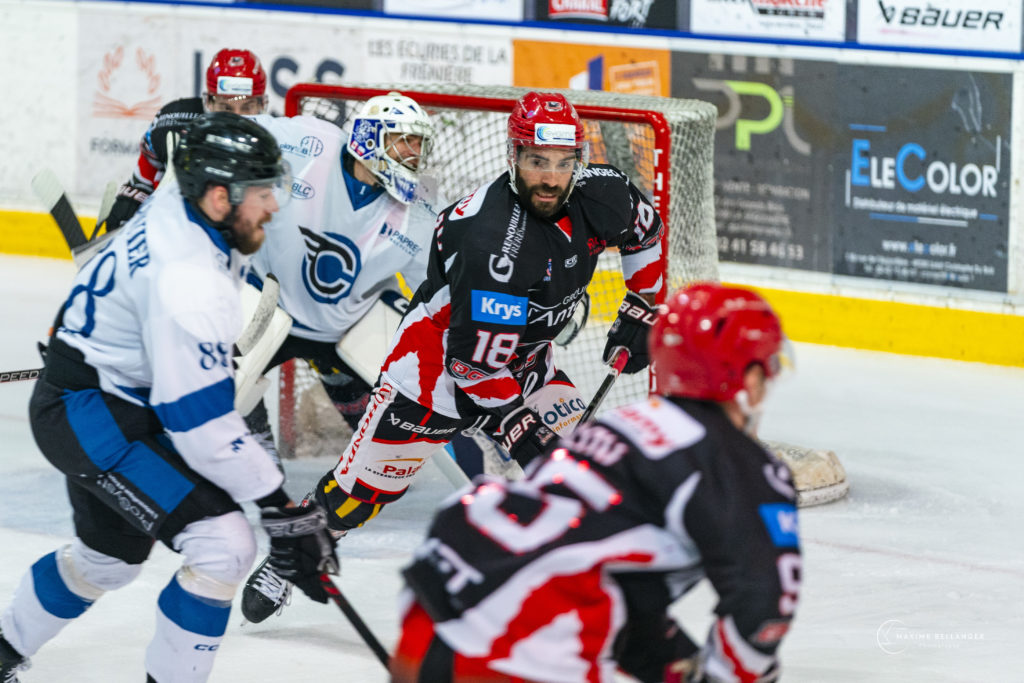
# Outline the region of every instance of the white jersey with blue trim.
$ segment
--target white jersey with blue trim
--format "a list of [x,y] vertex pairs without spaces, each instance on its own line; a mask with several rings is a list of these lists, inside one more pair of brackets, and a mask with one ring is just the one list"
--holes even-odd
[[337,342],[370,308],[384,289],[398,290],[394,275],[399,272],[414,291],[425,277],[429,246],[438,211],[447,204],[438,195],[436,180],[421,174],[414,200],[408,206],[397,201],[379,187],[373,188],[358,181],[344,167],[346,136],[336,125],[314,117],[273,118],[264,114],[254,119],[274,135],[293,171],[292,197],[266,227],[266,241],[253,260],[253,273],[260,281],[270,272],[281,282],[280,304],[294,319],[292,335],[316,341]]
[[234,406],[234,368],[231,351],[243,325],[239,289],[249,267],[248,258],[232,248],[186,204],[175,182],[165,182],[111,240],[76,276],[56,336],[82,353],[86,363],[97,370],[101,390],[130,402],[153,408],[178,451],[193,469],[228,492],[235,501],[255,500],[271,493],[281,485],[283,477],[268,455],[253,439]]

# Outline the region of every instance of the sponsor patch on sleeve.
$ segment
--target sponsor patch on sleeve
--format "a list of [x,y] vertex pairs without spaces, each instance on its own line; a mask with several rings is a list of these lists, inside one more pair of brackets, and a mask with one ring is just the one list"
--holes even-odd
[[790,503],[776,503],[772,504],[763,504],[759,506],[759,513],[775,546],[780,547],[797,547],[799,543],[799,536],[798,519],[796,507]]
[[528,301],[526,297],[519,297],[512,295],[484,290],[472,290],[472,320],[487,323],[513,325],[522,325],[526,323],[527,317]]

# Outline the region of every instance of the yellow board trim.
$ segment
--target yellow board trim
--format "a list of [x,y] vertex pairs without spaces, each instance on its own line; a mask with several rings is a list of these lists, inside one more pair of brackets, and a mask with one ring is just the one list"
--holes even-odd
[[[797,341],[914,355],[1024,367],[1024,316],[990,313],[764,288],[757,288],[779,313],[788,336]],[[0,210],[0,253],[70,259],[70,254],[58,229],[49,214]],[[591,284],[591,321],[612,321],[625,290],[620,272],[598,270]],[[96,219],[82,217],[83,230],[90,235]]]

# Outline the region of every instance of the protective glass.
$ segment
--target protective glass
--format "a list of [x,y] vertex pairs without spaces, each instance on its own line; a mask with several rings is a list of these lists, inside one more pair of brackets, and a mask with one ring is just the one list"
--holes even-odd
[[290,201],[293,182],[290,164],[285,160],[280,160],[281,173],[275,177],[231,182],[230,199],[232,204],[240,204],[245,200],[253,197],[255,201],[263,201],[269,206],[272,199],[276,204],[278,209],[282,208]]
[[234,96],[205,94],[204,107],[207,112],[227,112],[245,116],[253,116],[265,113],[268,102],[268,95]]

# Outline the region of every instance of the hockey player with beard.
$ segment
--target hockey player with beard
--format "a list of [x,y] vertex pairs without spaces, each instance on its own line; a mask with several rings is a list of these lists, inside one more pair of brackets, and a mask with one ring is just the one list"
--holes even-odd
[[167,141],[168,132],[180,135],[192,120],[205,112],[230,112],[241,115],[250,116],[264,113],[267,109],[266,74],[257,56],[249,50],[224,48],[215,55],[205,73],[206,90],[202,97],[181,98],[168,103],[161,108],[141,139],[139,159],[130,179],[120,186],[106,223],[108,232],[115,230],[132,217],[139,207],[153,192],[163,178],[168,160]]
[[[148,680],[158,683],[206,681],[226,628],[233,597],[256,556],[256,540],[239,503],[257,502],[278,573],[293,579],[337,566],[321,508],[292,506],[282,487],[283,477],[268,454],[254,441],[234,407],[233,345],[243,327],[239,291],[251,255],[263,243],[264,227],[292,187],[274,137],[253,122],[230,113],[210,113],[195,119],[177,147],[174,162],[178,182],[167,183],[77,274],[66,303],[60,309],[29,407],[30,424],[41,452],[66,478],[76,538],[69,544],[39,559],[27,572],[0,620],[0,682],[12,683],[32,655],[108,591],[122,587],[137,577],[156,540],[182,555],[182,565],[158,597],[155,634],[144,656]],[[70,671],[62,680],[79,680],[90,676]]]
[[[337,467],[319,480],[313,498],[327,509],[331,529],[339,533],[365,524],[387,504],[400,498],[424,463],[460,430],[480,430],[491,435],[518,462],[525,465],[555,437],[535,410],[540,404],[579,401],[579,392],[554,363],[552,343],[585,293],[601,253],[607,246],[620,249],[627,292],[605,348],[606,362],[624,348],[631,354],[625,372],[636,372],[647,366],[646,333],[653,318],[653,298],[662,285],[660,272],[662,222],[648,201],[620,170],[608,165],[588,165],[588,149],[581,120],[572,105],[560,94],[529,92],[516,103],[508,122],[508,172],[441,212],[431,242],[427,277],[415,295],[394,339],[367,408]],[[243,609],[254,622],[272,614],[286,599],[268,588],[278,583],[266,563],[251,576],[243,596]]]
[[[597,421],[582,425],[530,465],[525,479],[511,484],[490,476],[475,481],[475,488],[445,502],[404,576],[402,632],[391,665],[394,683],[613,682],[618,668],[644,682],[769,683],[781,675],[777,651],[797,608],[802,575],[795,493],[788,467],[752,438],[767,390],[785,364],[787,354],[778,318],[764,300],[750,290],[698,282],[670,297],[650,332],[650,354],[656,390],[652,398],[610,411]],[[700,647],[667,614],[670,604],[706,577],[718,596],[714,624]]]

